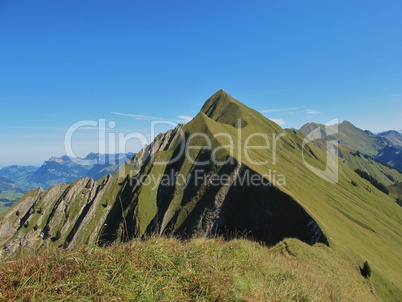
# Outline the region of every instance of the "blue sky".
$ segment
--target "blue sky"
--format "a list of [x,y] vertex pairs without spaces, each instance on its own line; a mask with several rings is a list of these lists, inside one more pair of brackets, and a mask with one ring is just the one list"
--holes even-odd
[[[0,0],[0,166],[12,164],[38,164],[53,155],[59,156],[65,153],[64,140],[66,130],[73,124],[83,120],[115,122],[115,129],[108,129],[106,133],[127,133],[137,131],[149,137],[151,120],[165,119],[183,122],[197,113],[205,100],[221,87],[236,98],[286,127],[299,127],[309,121],[324,123],[335,118],[350,121],[359,127],[376,132],[389,129],[402,129],[402,2],[398,0],[332,1],[252,1],[188,0],[184,1],[122,0]],[[91,151],[97,151],[97,130],[93,127],[85,127],[73,134],[74,152],[81,156]],[[138,143],[133,140],[126,151],[137,151]],[[168,126],[160,126],[160,132]]]

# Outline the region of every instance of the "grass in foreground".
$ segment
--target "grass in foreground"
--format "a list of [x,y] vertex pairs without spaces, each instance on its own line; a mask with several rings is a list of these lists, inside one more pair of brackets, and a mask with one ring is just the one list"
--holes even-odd
[[45,301],[63,300],[94,301],[281,301],[376,301],[375,297],[370,291],[367,281],[362,279],[357,269],[338,257],[331,248],[321,245],[311,247],[297,240],[289,239],[270,249],[253,242],[243,240],[225,241],[218,239],[197,239],[185,242],[170,238],[153,237],[144,241],[136,240],[126,244],[114,245],[107,248],[89,247],[72,251],[64,250],[54,250],[39,256],[22,257],[0,263],[0,300]]

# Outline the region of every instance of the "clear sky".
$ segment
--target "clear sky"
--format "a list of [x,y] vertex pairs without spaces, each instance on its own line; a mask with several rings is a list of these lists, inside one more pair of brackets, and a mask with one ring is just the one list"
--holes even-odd
[[[205,100],[221,87],[234,97],[285,127],[299,127],[309,121],[324,123],[335,118],[352,121],[358,127],[376,132],[391,129],[402,130],[402,2],[398,0],[327,1],[281,0],[249,1],[191,0],[0,0],[0,166],[12,164],[39,164],[53,155],[59,156],[65,153],[64,140],[66,130],[74,123],[85,120],[98,121],[102,118],[106,119],[108,133],[126,133],[137,131],[149,136],[151,120],[185,121],[197,114]],[[82,127],[73,136],[73,149],[76,154],[82,156],[91,151],[97,152],[97,132],[93,126]],[[128,151],[137,151],[138,144],[133,139]],[[114,121],[115,129],[109,129],[109,121]]]

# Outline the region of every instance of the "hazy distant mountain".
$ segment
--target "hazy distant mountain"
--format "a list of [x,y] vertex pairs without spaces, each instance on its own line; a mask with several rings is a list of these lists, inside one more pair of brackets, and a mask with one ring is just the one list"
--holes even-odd
[[5,178],[0,176],[0,193],[1,191],[10,190],[20,190],[18,183],[9,180]]
[[390,146],[387,146],[381,150],[379,152],[375,157],[375,159],[396,169],[401,172],[402,172],[402,147],[392,145],[388,145]]
[[[338,134],[333,135],[331,136],[338,139],[341,144],[350,148],[354,150],[357,150],[365,154],[372,156],[376,155],[380,150],[387,146],[388,146],[389,142],[386,138],[376,135],[371,132],[367,130],[365,131],[359,128],[358,128],[348,121],[344,121],[338,125]],[[319,126],[322,132],[325,126],[321,124],[311,123],[307,123],[300,128],[300,131],[307,134]]]
[[41,187],[45,189],[53,185],[61,183],[70,183],[81,177],[90,177],[96,180],[110,173],[114,173],[122,164],[133,156],[133,153],[123,154],[116,154],[112,155],[106,154],[90,153],[84,158],[71,158],[67,156],[57,157],[52,157],[40,167],[26,166],[18,166],[14,165],[5,167],[0,170],[0,175],[19,184],[23,191],[27,191],[34,188]]
[[41,184],[40,186],[44,187],[48,187],[54,184],[65,182],[66,183],[70,183],[76,179],[82,177],[88,171],[88,167],[81,165],[79,165],[74,162],[67,156],[63,156],[59,158],[57,157],[52,157],[47,161],[36,171],[32,174],[29,178],[30,183],[35,184]]
[[31,175],[36,171],[38,170],[38,167],[32,166],[23,166],[13,165],[11,166],[7,166],[1,169],[0,170],[0,176],[7,178],[7,179],[15,182],[19,185],[22,190],[27,191],[33,188],[32,185],[29,184],[28,180]]
[[[402,173],[402,135],[399,131],[391,130],[375,134],[367,130],[363,130],[355,126],[351,123],[347,121],[338,124],[338,134],[332,135],[332,137],[338,139],[340,144],[345,147],[352,150],[358,151],[363,154],[367,155],[384,164],[396,169]],[[308,123],[301,127],[300,131],[307,134],[319,127],[324,138],[325,136],[324,125],[313,123]]]
[[389,142],[390,141],[393,145],[402,147],[402,132],[400,131],[390,130],[388,131],[382,132],[378,134],[378,136],[386,138]]
[[111,155],[107,154],[90,153],[84,158],[71,158],[67,156],[57,157],[52,157],[40,167],[28,166],[16,166],[18,165],[8,166],[0,169],[0,214],[7,210],[11,205],[22,197],[29,190],[40,187],[46,189],[53,185],[61,183],[70,183],[82,177],[89,177],[97,180],[109,174],[113,174],[123,164],[134,155],[133,153],[123,154],[115,154]]

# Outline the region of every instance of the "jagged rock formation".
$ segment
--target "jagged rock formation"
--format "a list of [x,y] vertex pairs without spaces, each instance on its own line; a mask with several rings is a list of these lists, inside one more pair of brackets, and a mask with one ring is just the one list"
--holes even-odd
[[101,210],[108,207],[104,202],[103,196],[108,190],[111,184],[111,176],[109,175],[100,182],[96,182],[87,178],[78,180],[69,186],[63,184],[54,186],[46,191],[39,189],[30,191],[18,204],[10,209],[2,218],[2,222],[0,226],[0,242],[4,245],[3,250],[3,255],[12,255],[21,248],[38,250],[45,247],[50,242],[60,247],[76,246],[76,245],[96,242],[96,237],[103,225],[97,223],[105,219],[106,211]]

